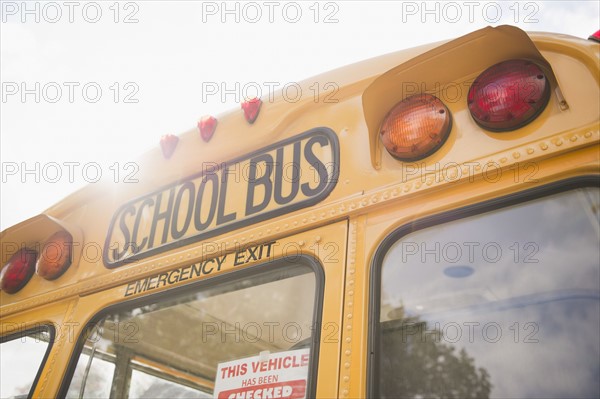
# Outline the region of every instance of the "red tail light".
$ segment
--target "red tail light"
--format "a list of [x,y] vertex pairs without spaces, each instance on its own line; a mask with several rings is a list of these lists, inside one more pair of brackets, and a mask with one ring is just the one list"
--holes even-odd
[[10,294],[13,294],[21,290],[30,279],[34,273],[37,254],[36,251],[27,248],[23,248],[15,253],[9,260],[0,273],[0,286],[2,290]]
[[600,29],[593,34],[590,36],[589,36],[588,40],[592,40],[598,42],[600,42]]
[[387,114],[380,129],[380,135],[384,146],[391,155],[400,160],[407,161],[414,161],[425,157],[433,153],[446,141],[451,129],[451,117],[448,110],[441,100],[431,94],[419,94],[407,98],[394,106]]
[[481,127],[493,131],[508,131],[517,129],[533,121],[545,108],[550,98],[550,85],[544,73],[540,67],[532,62],[525,60],[510,60],[492,66],[479,75],[470,88],[468,95],[468,106],[473,118]]
[[39,258],[37,262],[36,269],[37,274],[48,280],[53,280],[61,276],[68,268],[71,264],[72,260],[72,254],[73,240],[71,235],[65,231],[59,231],[51,236],[45,243],[43,247]]

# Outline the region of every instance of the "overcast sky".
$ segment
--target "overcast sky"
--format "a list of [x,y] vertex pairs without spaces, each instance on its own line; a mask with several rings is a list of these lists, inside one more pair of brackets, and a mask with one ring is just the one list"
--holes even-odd
[[[197,119],[204,114],[218,114],[237,107],[241,94],[254,94],[257,86],[265,96],[275,81],[275,90],[337,67],[379,55],[434,41],[454,38],[488,25],[512,24],[528,31],[552,31],[586,38],[599,28],[599,1],[585,1],[412,2],[376,1],[229,2],[159,1],[38,2],[1,1],[0,62],[2,89],[0,120],[2,178],[0,227],[4,229],[41,212],[70,193],[94,180],[98,171],[106,178],[114,176],[117,161],[122,181],[126,163],[135,161],[138,155],[157,145],[161,134],[181,133],[195,126]],[[221,95],[223,87],[231,91],[224,99]]]

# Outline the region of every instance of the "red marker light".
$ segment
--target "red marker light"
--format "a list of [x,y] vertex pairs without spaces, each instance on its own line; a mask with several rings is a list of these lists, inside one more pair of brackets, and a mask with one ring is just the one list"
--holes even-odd
[[588,40],[592,40],[598,42],[600,42],[600,29],[593,34],[590,36],[589,36]]
[[15,253],[5,265],[0,273],[0,288],[4,291],[10,294],[14,294],[23,288],[33,275],[35,267],[35,263],[37,255],[36,251],[27,248],[23,248]]
[[258,115],[262,102],[259,98],[253,98],[243,102],[240,107],[243,109],[245,118],[250,124],[254,123]]
[[169,159],[172,155],[178,143],[179,139],[178,137],[170,134],[169,134],[162,136],[160,140],[160,144],[163,154],[163,156],[167,159]]
[[207,142],[211,139],[216,129],[217,119],[212,116],[203,116],[198,123],[198,127],[201,136],[204,141]]
[[441,100],[431,94],[419,94],[407,98],[395,105],[387,114],[380,129],[381,140],[388,152],[397,159],[405,161],[412,161],[424,158],[431,154],[441,147],[449,135],[452,123],[450,113]]
[[36,265],[36,273],[47,280],[53,280],[61,276],[68,268],[72,262],[72,252],[73,242],[72,237],[67,231],[60,231],[53,234],[46,242],[43,247]]
[[540,67],[532,62],[525,60],[509,60],[492,66],[479,75],[470,88],[468,95],[468,106],[473,118],[481,127],[493,131],[508,131],[517,129],[533,121],[544,109],[549,101],[550,95],[550,85],[544,73]]

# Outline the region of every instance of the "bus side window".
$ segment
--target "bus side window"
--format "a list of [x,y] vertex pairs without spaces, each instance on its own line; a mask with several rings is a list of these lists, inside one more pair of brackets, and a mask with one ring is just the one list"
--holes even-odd
[[[258,267],[250,277],[247,271],[243,277],[235,277],[236,273],[176,292],[168,291],[168,295],[153,295],[141,305],[132,306],[125,304],[102,314],[99,320],[91,324],[66,395],[70,398],[90,397],[139,398],[145,397],[160,398],[212,398],[216,387],[232,390],[224,379],[236,380],[240,390],[258,390],[261,378],[252,379],[250,361],[246,360],[268,353],[275,357],[292,355],[304,360],[303,377],[304,385],[300,388],[296,377],[293,388],[309,394],[310,386],[308,359],[314,351],[312,344],[317,287],[317,280],[313,267],[300,263],[281,262],[281,264]],[[278,376],[270,376],[268,382],[273,383]]]
[[380,307],[377,330],[374,397],[430,397],[525,398],[598,397],[600,393],[598,378],[600,367],[600,309],[599,226],[600,192],[597,188],[583,188],[560,193],[410,232],[403,236],[399,234],[380,260]]
[[[5,398],[27,398],[33,391],[34,383],[37,379],[41,370],[43,364],[44,358],[50,347],[50,343],[53,338],[52,330],[47,326],[42,327],[19,334],[15,334],[2,338],[0,346],[0,397]],[[3,325],[4,329],[8,326]]]

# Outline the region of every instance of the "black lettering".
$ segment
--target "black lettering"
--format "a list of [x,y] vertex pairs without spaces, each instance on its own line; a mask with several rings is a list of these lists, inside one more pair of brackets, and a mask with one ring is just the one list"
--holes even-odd
[[[170,272],[168,278],[168,282],[169,284],[173,284],[177,282],[181,271],[180,269],[175,269]],[[174,277],[174,279],[171,278]]]
[[148,278],[142,280],[138,280],[135,284],[135,288],[134,293],[140,293],[146,291],[148,284]]
[[220,258],[218,256],[216,259],[218,265],[217,270],[220,271],[223,263],[226,258],[227,255],[225,255]]
[[[271,179],[273,159],[269,154],[264,154],[253,158],[250,162],[246,207],[246,216],[248,216],[261,211],[266,208],[271,199],[272,185]],[[264,196],[262,202],[257,205],[254,205],[254,200],[256,187],[260,185],[264,186]],[[257,164],[260,162],[265,162],[265,173],[259,177],[256,176],[257,170]]]
[[156,287],[157,288],[164,286],[168,283],[167,282],[168,273],[161,273],[158,277],[158,279]]
[[275,245],[276,241],[274,241],[264,244],[265,247],[267,247],[267,252],[266,256],[267,258],[271,256],[271,249],[274,243]]
[[120,259],[127,253],[128,249],[131,244],[131,241],[129,229],[127,223],[125,219],[127,214],[131,215],[135,214],[135,207],[129,204],[123,211],[120,218],[119,225],[122,233],[124,237],[123,244],[124,242],[124,247],[122,252],[118,252],[118,248],[113,249],[113,258],[116,260]]
[[126,288],[125,297],[132,295],[135,291],[131,292],[130,292],[133,287],[134,289],[134,283],[129,283]]
[[211,266],[210,269],[206,270],[208,269],[206,267],[209,262],[214,264],[215,262],[215,260],[214,259],[210,259],[208,260],[207,260],[203,263],[202,270],[204,274],[209,274],[213,271],[214,267],[215,266]]
[[315,188],[311,189],[309,183],[302,184],[302,192],[305,196],[310,197],[317,195],[327,185],[328,175],[326,167],[323,163],[314,153],[312,149],[313,145],[317,143],[324,147],[330,144],[326,137],[322,136],[315,136],[310,138],[304,149],[304,155],[309,164],[316,170],[319,178],[319,182]]
[[147,288],[147,290],[152,290],[156,288],[156,286],[157,280],[156,282],[157,276],[152,276],[154,277],[149,278]]
[[200,261],[199,263],[193,264],[191,267],[190,279],[193,276],[197,277],[201,275],[202,275],[202,264]]
[[173,212],[173,205],[174,193],[175,189],[171,188],[169,191],[169,197],[166,211],[160,212],[163,192],[159,193],[156,198],[154,212],[149,239],[148,248],[154,248],[154,239],[157,225],[159,220],[164,219],[164,223],[163,232],[161,240],[161,245],[167,242],[170,223],[171,216]]
[[187,267],[183,268],[182,267],[178,282],[179,281],[183,281],[189,279],[190,266]]
[[238,266],[243,264],[245,263],[244,260],[245,259],[244,254],[245,251],[239,251],[241,252],[237,252],[235,256],[234,266]]
[[142,215],[143,215],[143,210],[144,206],[150,206],[154,204],[154,200],[148,198],[143,201],[138,209],[133,230],[132,235],[132,242],[135,244],[133,250],[134,254],[139,252],[143,249],[149,239],[146,237],[143,239],[141,244],[137,244],[138,240],[137,236]]
[[251,260],[258,260],[261,258],[257,258],[256,253],[256,252],[259,247],[257,246],[253,247],[255,248],[250,247],[247,249],[248,253],[248,258],[247,258],[245,263],[251,262],[249,261]]
[[223,170],[221,182],[221,185],[219,193],[218,207],[216,224],[219,225],[235,220],[237,214],[234,212],[227,215],[224,214],[225,210],[227,189],[228,175],[228,167]]
[[[174,240],[181,238],[187,231],[191,221],[192,213],[194,205],[195,185],[191,182],[187,180],[180,188],[176,196],[173,214],[174,214],[171,225],[171,234]],[[188,206],[184,223],[182,229],[178,231],[177,225],[180,208],[183,195],[187,190],[188,194]]]
[[292,201],[296,196],[299,190],[300,172],[300,163],[301,141],[294,142],[293,151],[292,173],[290,194],[288,194],[285,198],[282,193],[283,189],[284,175],[284,158],[283,160],[284,147],[277,148],[275,168],[274,189],[274,198],[277,204],[283,205]]
[[[203,231],[211,224],[215,214],[217,199],[218,201],[218,176],[215,174],[204,175],[199,187],[195,205],[194,218],[195,227],[197,231]],[[208,207],[209,213],[205,222],[201,221],[202,212],[203,198],[206,185],[209,180],[212,182],[212,196]]]

